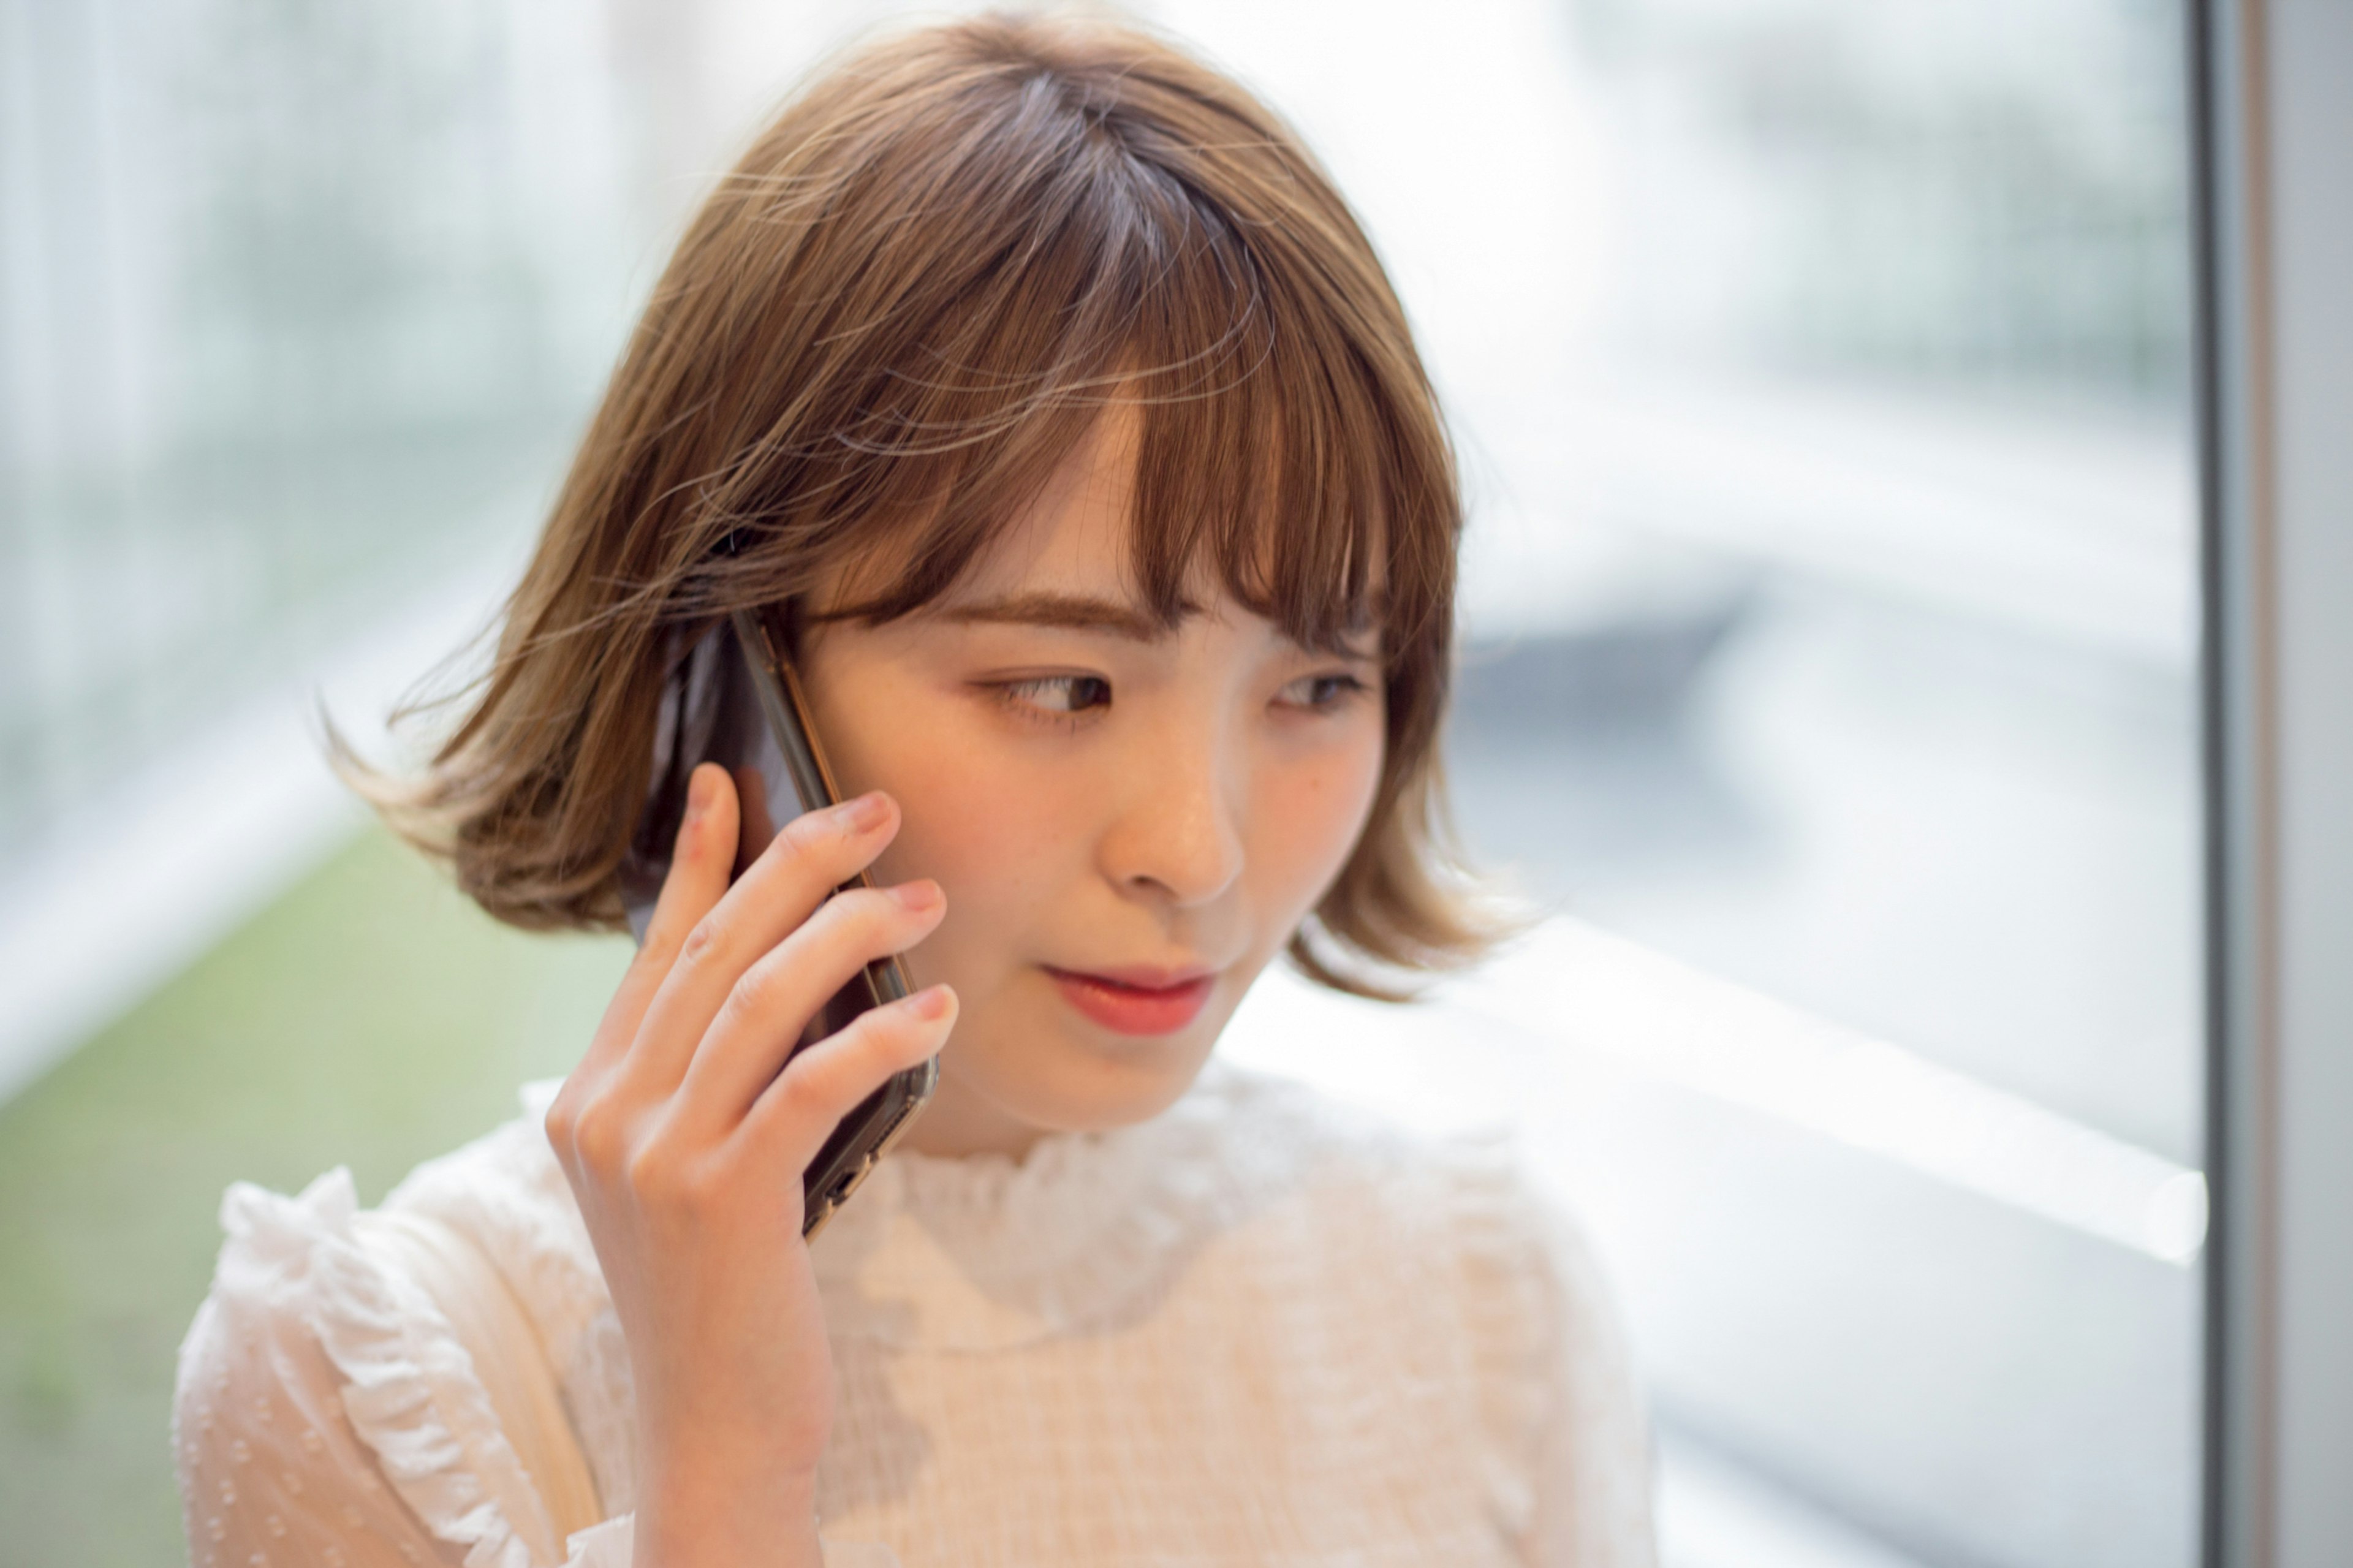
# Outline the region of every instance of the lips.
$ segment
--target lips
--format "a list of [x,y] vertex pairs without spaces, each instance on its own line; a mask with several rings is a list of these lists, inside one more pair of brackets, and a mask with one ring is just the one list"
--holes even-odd
[[1134,1036],[1164,1035],[1181,1029],[1197,1018],[1216,984],[1216,973],[1132,967],[1098,972],[1074,972],[1046,966],[1046,972],[1064,998],[1084,1016],[1117,1033]]

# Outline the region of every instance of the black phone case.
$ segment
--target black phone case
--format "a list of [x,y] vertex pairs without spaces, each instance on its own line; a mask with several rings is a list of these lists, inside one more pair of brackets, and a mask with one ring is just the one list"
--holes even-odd
[[[664,689],[647,802],[619,869],[620,891],[632,932],[642,942],[684,811],[688,776],[700,762],[715,761],[727,767],[744,795],[747,832],[754,824],[752,788],[775,828],[839,800],[829,771],[812,734],[794,669],[782,653],[786,644],[773,616],[746,609],[715,626],[675,662]],[[911,1122],[936,1086],[935,1061],[894,1075],[841,1121],[804,1173],[804,1237],[815,1236]],[[903,971],[894,957],[871,962],[813,1017],[797,1050],[838,1031],[865,1011],[909,994]],[[739,848],[738,864],[747,864],[765,845]],[[863,872],[843,887],[871,886]]]

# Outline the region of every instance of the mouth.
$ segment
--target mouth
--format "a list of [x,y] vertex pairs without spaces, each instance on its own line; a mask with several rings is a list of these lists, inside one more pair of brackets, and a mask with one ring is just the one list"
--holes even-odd
[[1139,966],[1099,972],[1073,972],[1047,965],[1042,966],[1064,998],[1084,1016],[1117,1033],[1134,1036],[1161,1036],[1184,1028],[1198,1016],[1216,984],[1215,972],[1162,970]]

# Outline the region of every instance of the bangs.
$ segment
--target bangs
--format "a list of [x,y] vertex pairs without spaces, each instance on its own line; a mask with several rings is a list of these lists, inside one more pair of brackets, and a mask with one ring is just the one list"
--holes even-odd
[[1132,543],[1137,595],[1155,616],[1182,614],[1187,584],[1208,573],[1238,601],[1306,647],[1335,649],[1347,637],[1385,627],[1383,546],[1396,505],[1390,477],[1381,472],[1382,412],[1328,322],[1251,263],[1237,241],[1211,231],[1167,266],[1165,282],[1147,294],[1144,320],[1130,346],[1141,416]]
[[[1299,213],[1265,213],[1230,196],[1254,184],[1217,165],[1264,158],[1261,146],[1183,146],[1071,99],[1066,82],[1029,79],[967,166],[906,187],[885,158],[862,184],[895,195],[922,222],[967,229],[933,253],[960,264],[909,276],[906,293],[861,303],[863,366],[826,451],[806,441],[791,499],[761,497],[747,510],[804,517],[797,542],[822,551],[816,534],[847,546],[859,592],[824,617],[889,620],[934,603],[1028,506],[1113,405],[1138,410],[1130,570],[1139,607],[1173,628],[1209,582],[1304,646],[1329,649],[1377,631],[1388,646],[1426,634],[1449,603],[1457,520],[1451,468],[1419,367],[1375,321],[1350,318],[1351,293],[1329,277],[1331,247],[1297,233]],[[892,321],[918,324],[894,343],[874,342]]]

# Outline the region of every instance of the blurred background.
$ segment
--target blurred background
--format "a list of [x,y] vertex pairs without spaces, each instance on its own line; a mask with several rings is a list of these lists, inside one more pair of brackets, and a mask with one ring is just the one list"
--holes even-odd
[[[1463,679],[1448,757],[1463,837],[1551,915],[1521,949],[1410,1011],[1360,1007],[1271,977],[1235,1023],[1230,1050],[1433,1125],[1514,1123],[1601,1243],[1653,1395],[1672,1568],[2091,1568],[2194,1559],[2200,1247],[2194,536],[2182,22],[2169,0],[1171,0],[1138,7],[1264,91],[1324,154],[1387,257],[1454,418],[1472,499]],[[410,1165],[508,1115],[516,1081],[569,1067],[627,948],[495,929],[353,809],[319,762],[319,703],[380,755],[385,710],[486,624],[683,215],[762,111],[823,50],[907,9],[851,0],[0,0],[0,1564],[153,1563],[182,1557],[166,1437],[172,1354],[208,1279],[219,1190],[238,1176],[289,1188],[347,1162],[371,1200]]]

